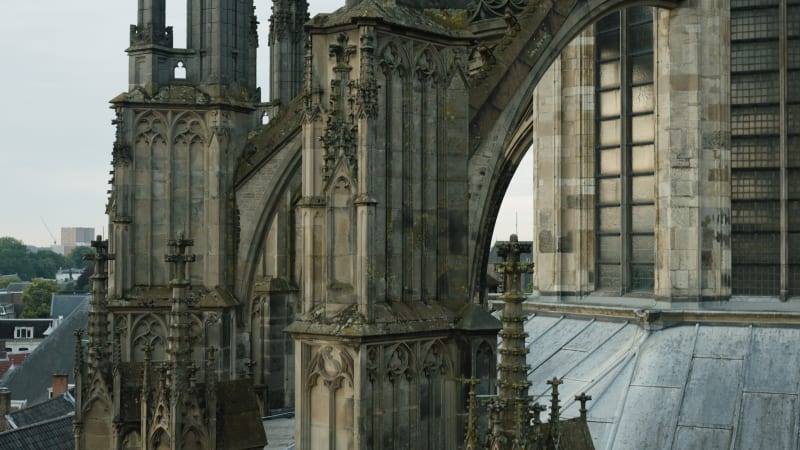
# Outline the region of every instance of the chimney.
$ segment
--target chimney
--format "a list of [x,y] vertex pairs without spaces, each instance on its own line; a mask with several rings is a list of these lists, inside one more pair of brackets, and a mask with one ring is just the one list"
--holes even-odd
[[62,394],[68,390],[68,374],[52,374],[52,399]]
[[5,421],[4,416],[11,412],[11,391],[4,387],[0,389],[0,420]]

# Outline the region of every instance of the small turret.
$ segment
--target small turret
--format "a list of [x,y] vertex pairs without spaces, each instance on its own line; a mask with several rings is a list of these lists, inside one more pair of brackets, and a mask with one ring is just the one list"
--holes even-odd
[[130,59],[129,72],[129,89],[142,88],[150,95],[154,95],[160,87],[170,85],[204,85],[206,93],[214,97],[226,92],[237,92],[245,101],[253,100],[257,94],[256,77],[257,22],[253,3],[234,0],[188,0],[186,8],[187,25],[186,48],[174,48],[173,28],[166,23],[166,0],[139,0],[138,22],[130,27],[130,46],[127,50]]
[[304,0],[274,0],[270,21],[269,44],[271,52],[270,57],[270,86],[269,101],[275,104],[287,105],[295,97],[299,94],[303,86],[306,37],[304,29],[304,25],[308,18],[308,2]]

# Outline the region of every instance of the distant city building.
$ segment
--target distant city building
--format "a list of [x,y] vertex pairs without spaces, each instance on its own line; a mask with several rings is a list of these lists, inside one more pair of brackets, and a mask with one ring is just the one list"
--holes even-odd
[[82,246],[89,246],[94,236],[94,228],[70,227],[61,227],[61,245],[63,248],[63,254],[69,254],[75,247]]
[[7,285],[4,295],[0,295],[0,302],[5,304],[10,303],[15,305],[15,315],[19,315],[23,308],[22,299],[22,295],[25,289],[33,283],[25,280],[18,282],[13,282]]

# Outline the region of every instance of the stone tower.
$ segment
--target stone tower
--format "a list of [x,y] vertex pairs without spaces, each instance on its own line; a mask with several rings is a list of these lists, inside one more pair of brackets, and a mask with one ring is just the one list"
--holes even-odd
[[441,2],[364,1],[351,3],[329,16],[318,16],[309,23],[310,43],[306,63],[302,140],[302,197],[298,203],[298,221],[302,230],[301,296],[298,317],[288,328],[295,339],[296,439],[298,449],[458,448],[463,422],[461,374],[475,374],[484,379],[494,378],[495,334],[500,325],[484,309],[469,302],[467,284],[469,267],[467,235],[469,116],[467,66],[470,37],[463,15],[452,17]]
[[[107,319],[96,323],[91,334],[88,361],[78,361],[79,388],[75,424],[77,448],[262,448],[264,435],[256,432],[243,436],[229,432],[233,415],[254,419],[254,430],[261,430],[245,358],[238,358],[237,300],[233,294],[233,256],[236,239],[236,217],[233,204],[233,175],[247,135],[257,124],[256,107],[261,98],[255,82],[257,34],[253,2],[248,0],[191,0],[187,2],[187,48],[173,48],[173,30],[165,21],[166,0],[139,0],[138,21],[130,30],[128,91],[111,100],[116,112],[117,136],[113,151],[111,189],[107,209],[109,228],[108,253],[115,255],[106,275],[96,280],[94,308]],[[168,243],[172,248],[192,245],[192,264],[169,270]],[[192,392],[196,402],[183,401]]]

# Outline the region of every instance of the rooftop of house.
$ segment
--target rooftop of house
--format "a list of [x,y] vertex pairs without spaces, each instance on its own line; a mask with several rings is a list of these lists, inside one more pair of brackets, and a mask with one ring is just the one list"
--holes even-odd
[[56,319],[60,317],[67,317],[84,301],[90,298],[90,294],[52,294],[50,316],[52,319]]
[[7,340],[13,340],[18,337],[15,334],[15,329],[22,327],[28,327],[33,329],[33,339],[41,339],[45,337],[45,333],[52,325],[53,320],[48,318],[46,319],[0,319],[0,339]]
[[0,381],[0,385],[11,390],[13,400],[27,399],[29,404],[36,404],[47,400],[48,395],[47,388],[52,385],[52,373],[63,373],[70,374],[70,383],[74,382],[72,375],[74,366],[75,332],[78,328],[87,329],[89,303],[87,299],[80,305],[43,341],[32,351],[30,355],[22,364],[6,373]]
[[15,449],[56,449],[69,450],[74,449],[74,437],[72,425],[74,412],[62,416],[47,420],[23,427],[0,433],[0,448]]
[[74,412],[75,401],[73,397],[69,392],[66,392],[44,402],[40,403],[14,411],[6,415],[7,419],[12,427],[20,428],[62,417]]
[[18,292],[23,292],[27,286],[28,286],[32,284],[32,282],[22,281],[18,282],[15,282],[9,283],[6,288],[6,289],[9,293]]

